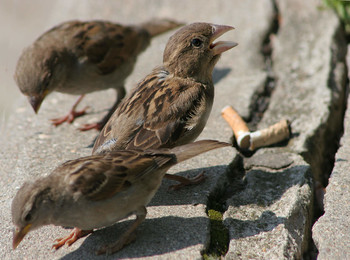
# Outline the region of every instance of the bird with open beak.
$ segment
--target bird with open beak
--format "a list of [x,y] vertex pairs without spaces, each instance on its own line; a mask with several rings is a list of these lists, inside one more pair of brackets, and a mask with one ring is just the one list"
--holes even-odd
[[[214,87],[212,79],[212,72],[222,53],[236,46],[237,43],[229,41],[215,41],[218,37],[235,28],[231,26],[206,23],[193,23],[179,29],[169,40],[166,46],[163,57],[163,65],[156,68],[140,82],[132,92],[121,103],[100,133],[93,147],[93,154],[100,154],[119,149],[142,148],[140,149],[170,148],[194,141],[203,130],[211,111],[214,97]],[[204,176],[197,176],[193,181],[177,176],[166,175],[167,178],[179,181],[183,184],[194,184],[202,181]]]

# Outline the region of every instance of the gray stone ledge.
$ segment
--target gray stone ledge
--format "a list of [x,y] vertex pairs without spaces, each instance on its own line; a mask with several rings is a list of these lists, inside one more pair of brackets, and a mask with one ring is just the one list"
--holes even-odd
[[[295,134],[286,147],[261,149],[251,158],[246,160],[247,173],[245,178],[247,185],[243,191],[234,195],[227,201],[228,209],[224,216],[224,223],[230,231],[230,247],[226,258],[239,258],[250,257],[272,259],[293,257],[300,258],[306,248],[312,193],[310,185],[310,167],[298,154],[307,151],[306,143],[327,120],[334,92],[327,85],[331,65],[333,37],[340,25],[333,12],[318,9],[319,1],[277,1],[281,20],[280,30],[273,41],[273,69],[278,82],[269,107],[257,128],[264,128],[286,117],[292,120],[292,129]],[[92,104],[91,114],[76,120],[74,124],[56,128],[49,125],[48,119],[58,116],[67,111],[76,98],[67,95],[53,94],[44,103],[38,115],[34,115],[26,101],[22,97],[14,106],[14,112],[3,129],[0,141],[0,184],[3,189],[0,202],[0,218],[2,225],[0,241],[4,246],[0,253],[0,259],[105,259],[93,255],[94,248],[117,237],[131,220],[126,220],[108,228],[103,229],[67,248],[63,248],[56,252],[50,252],[52,240],[69,232],[59,227],[46,227],[30,233],[16,251],[11,250],[12,226],[10,212],[11,200],[23,181],[47,174],[59,164],[67,160],[91,154],[91,143],[98,133],[94,132],[79,133],[76,129],[79,125],[98,120],[114,100],[114,92],[110,90],[88,95],[83,104]],[[220,116],[221,109],[228,104],[234,106],[242,116],[249,117],[251,97],[264,85],[268,74],[260,51],[263,40],[269,31],[274,15],[273,4],[270,0],[256,1],[223,0],[207,2],[178,0],[174,1],[101,1],[97,4],[90,0],[83,5],[67,0],[53,2],[49,21],[40,28],[31,28],[36,35],[63,20],[100,18],[127,23],[144,21],[152,14],[162,17],[171,17],[187,22],[203,21],[232,25],[237,28],[224,37],[238,42],[239,46],[223,55],[214,72],[216,95],[213,110],[206,127],[199,139],[211,138],[226,141],[230,140],[232,131]],[[208,153],[173,168],[170,173],[193,175],[204,169],[208,178],[204,184],[174,192],[166,190],[171,183],[166,179],[148,208],[149,214],[138,230],[138,239],[119,253],[109,258],[156,258],[160,259],[179,258],[201,259],[201,252],[209,243],[209,220],[205,213],[208,195],[218,186],[217,182],[226,176],[227,166],[237,154],[233,149],[227,148]],[[164,47],[171,32],[153,40],[151,47],[140,56],[134,72],[127,81],[128,90],[155,66],[160,64]],[[33,39],[19,39],[24,48]],[[41,1],[33,1],[36,6]],[[16,88],[13,82],[11,87]]]
[[[271,150],[261,150],[252,157],[248,159],[244,166],[249,168],[245,174],[244,182],[246,184],[244,189],[233,196],[227,202],[227,210],[224,215],[224,223],[229,230],[230,238],[229,251],[226,256],[227,259],[300,259],[307,248],[306,240],[307,242],[307,234],[310,227],[309,213],[312,196],[310,167],[300,156],[290,153],[283,153],[282,155],[278,149]],[[263,158],[261,157],[269,158],[268,163],[264,164],[259,159],[259,165],[252,164],[254,157]],[[281,160],[288,163],[281,164]]]
[[312,231],[312,237],[319,251],[318,259],[350,259],[350,250],[349,246],[350,242],[350,178],[349,174],[350,144],[350,112],[348,108],[347,110],[344,123],[344,134],[341,140],[341,146],[336,155],[336,160],[326,191],[324,202],[324,215],[314,224]]

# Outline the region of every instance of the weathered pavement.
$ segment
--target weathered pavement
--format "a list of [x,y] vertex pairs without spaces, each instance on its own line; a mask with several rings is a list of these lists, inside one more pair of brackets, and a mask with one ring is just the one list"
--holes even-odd
[[[232,131],[220,116],[221,108],[230,104],[246,119],[251,121],[250,128],[262,129],[283,119],[291,120],[292,139],[269,148],[260,149],[250,157],[245,157],[232,148],[220,149],[195,158],[171,169],[171,173],[185,175],[195,175],[204,170],[207,177],[206,183],[176,191],[167,191],[171,181],[165,181],[148,208],[149,215],[138,230],[138,239],[120,252],[106,259],[124,258],[195,259],[219,253],[214,249],[227,247],[228,251],[224,256],[228,259],[299,259],[313,251],[311,232],[315,212],[314,187],[315,180],[326,185],[334,163],[334,157],[342,131],[343,119],[347,97],[346,43],[340,22],[331,10],[323,8],[320,1],[284,1],[280,0],[242,1],[214,1],[203,3],[199,1],[110,1],[87,2],[82,5],[68,0],[54,2],[49,20],[43,24],[40,33],[59,22],[70,19],[89,19],[96,18],[128,23],[141,22],[152,16],[175,18],[186,23],[201,21],[232,25],[237,28],[223,37],[240,43],[237,47],[224,54],[216,67],[214,74],[216,96],[213,110],[206,127],[199,139],[208,138],[229,141],[232,137]],[[23,181],[47,174],[61,162],[91,154],[91,145],[97,133],[92,131],[81,133],[75,129],[85,122],[96,121],[114,101],[114,91],[106,91],[86,96],[84,103],[91,105],[91,114],[78,119],[73,125],[64,125],[57,128],[50,126],[48,119],[60,115],[69,109],[76,97],[54,94],[45,101],[38,115],[34,115],[24,97],[17,101],[15,113],[11,116],[0,141],[2,148],[0,152],[1,187],[0,218],[2,224],[0,240],[3,246],[0,252],[0,259],[105,259],[94,255],[94,250],[104,243],[115,240],[131,221],[126,220],[80,240],[68,248],[64,247],[56,252],[50,250],[53,240],[70,232],[62,228],[50,226],[31,232],[14,252],[11,248],[12,228],[10,209],[12,199]],[[331,231],[334,216],[341,206],[344,214],[338,217],[338,238],[349,236],[347,220],[349,194],[345,192],[341,200],[336,200],[340,187],[348,188],[345,181],[348,143],[345,134],[326,196],[325,214],[321,219],[324,224],[317,224],[318,237],[313,236],[323,259],[332,259],[331,255],[326,255],[337,245],[321,239]],[[162,52],[171,32],[153,40],[151,47],[142,54],[132,75],[127,82],[128,90],[155,66],[161,63]],[[222,216],[222,220],[209,220],[206,209],[213,210]],[[344,255],[349,254],[349,248],[338,249]],[[23,40],[23,47],[31,42]]]
[[[318,259],[350,259],[350,253],[349,246],[350,242],[350,205],[349,207],[350,191],[349,159],[350,135],[350,110],[347,109],[344,122],[344,134],[341,140],[341,146],[336,155],[334,167],[332,171],[326,191],[324,203],[324,208],[325,214],[314,224],[312,231],[314,241],[319,251]],[[350,58],[348,53],[347,58],[347,64],[349,65]]]

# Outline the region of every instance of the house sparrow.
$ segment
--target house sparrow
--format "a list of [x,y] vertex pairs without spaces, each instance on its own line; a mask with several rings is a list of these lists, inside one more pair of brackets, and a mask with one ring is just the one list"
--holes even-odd
[[[140,82],[128,97],[124,99],[100,133],[93,147],[93,154],[100,154],[118,149],[126,149],[139,148],[143,149],[168,148],[194,141],[202,131],[207,121],[212,107],[214,95],[214,88],[212,80],[212,71],[219,58],[221,53],[235,47],[237,43],[225,41],[212,42],[226,32],[235,28],[230,26],[205,23],[193,23],[178,30],[169,40],[166,46],[163,57],[163,66],[156,68]],[[177,180],[183,183],[191,184],[193,182],[181,177],[166,175],[166,177]],[[193,183],[202,180],[201,176],[197,176]]]
[[135,213],[137,218],[130,227],[120,238],[117,242],[102,247],[96,252],[99,254],[116,252],[135,239],[134,230],[145,219],[147,211],[145,207],[150,201],[156,192],[166,171],[171,167],[178,163],[210,150],[223,147],[230,146],[230,144],[211,140],[204,140],[169,149],[161,149],[144,151],[137,149],[115,151],[101,155],[93,155],[65,162],[54,170],[51,174],[32,183],[25,183],[17,193],[12,203],[12,217],[15,228],[13,240],[13,248],[15,249],[27,233],[42,226],[51,224],[63,226],[75,227],[69,236],[57,240],[53,246],[56,250],[65,244],[70,245],[81,237],[93,232],[93,229],[109,226]]
[[27,96],[33,109],[37,113],[44,98],[53,91],[77,95],[81,95],[67,115],[61,118],[51,120],[56,126],[66,121],[70,123],[77,117],[83,115],[87,109],[76,111],[77,106],[85,94],[95,91],[113,88],[117,90],[117,100],[108,113],[100,122],[84,126],[80,130],[87,130],[95,128],[100,130],[112,114],[125,94],[124,81],[132,71],[138,55],[148,47],[152,37],[182,25],[177,22],[165,19],[155,19],[139,25],[127,26],[104,21],[90,21],[86,22],[74,21],[65,22],[51,29],[43,34],[30,46],[24,50],[18,61],[14,78],[22,93]]

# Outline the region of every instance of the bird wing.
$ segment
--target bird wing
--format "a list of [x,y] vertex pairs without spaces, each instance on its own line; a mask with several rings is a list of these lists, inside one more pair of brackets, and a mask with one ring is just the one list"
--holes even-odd
[[163,78],[158,75],[162,74],[159,70],[153,72],[140,83],[129,97],[122,102],[119,107],[101,132],[94,145],[93,152],[98,152],[104,149],[104,145],[108,146],[108,150],[129,148],[152,149],[163,147],[170,147],[196,124],[198,116],[204,111],[206,104],[203,99],[206,99],[205,85],[190,80],[186,80],[167,76]]
[[82,58],[86,57],[88,61],[96,65],[100,74],[107,74],[113,72],[117,67],[121,66],[125,62],[136,57],[136,55],[143,51],[145,47],[149,44],[151,38],[148,32],[140,27],[134,26],[125,26],[104,21],[95,21],[85,22],[73,21],[66,24],[66,28],[71,27],[70,31],[74,34],[70,37],[73,50]]
[[126,190],[129,188],[143,176],[158,169],[167,163],[173,160],[174,156],[169,154],[152,154],[134,150],[129,151],[117,151],[104,155],[84,157],[76,160],[68,161],[60,167],[65,167],[68,172],[65,179],[68,188],[74,193],[83,195],[86,199],[95,201],[107,199],[118,193]]

